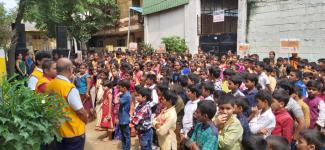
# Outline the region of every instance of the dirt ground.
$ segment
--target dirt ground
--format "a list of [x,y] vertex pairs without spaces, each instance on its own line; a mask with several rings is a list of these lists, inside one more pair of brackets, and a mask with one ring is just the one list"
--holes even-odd
[[[111,140],[107,142],[105,142],[101,141],[101,138],[105,136],[107,132],[103,131],[97,131],[95,130],[95,126],[96,122],[94,121],[88,124],[87,123],[86,133],[86,137],[85,150],[121,150],[121,142],[117,140]],[[138,150],[137,145],[139,144],[136,144],[138,140],[137,138],[132,138],[131,147],[132,150]]]

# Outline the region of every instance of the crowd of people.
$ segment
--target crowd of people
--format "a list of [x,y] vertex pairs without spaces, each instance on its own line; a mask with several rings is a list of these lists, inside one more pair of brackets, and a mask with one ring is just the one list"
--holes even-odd
[[[57,144],[62,149],[83,149],[85,140],[85,125],[91,121],[96,121],[96,131],[107,131],[107,137],[103,138],[103,142],[115,139],[121,140],[123,150],[129,150],[131,146],[131,137],[138,137],[141,150],[149,150],[159,148],[163,150],[176,150],[180,149],[201,150],[264,150],[268,149],[279,150],[320,150],[325,148],[325,59],[320,59],[316,62],[310,62],[306,59],[299,58],[297,53],[288,58],[276,57],[273,51],[269,51],[269,57],[261,60],[256,54],[241,58],[230,51],[225,55],[219,57],[199,51],[198,54],[193,54],[125,52],[120,51],[114,52],[89,53],[73,59],[61,58],[54,60],[50,54],[42,51],[35,54],[33,59],[35,70],[29,75],[28,88],[40,93],[57,93],[66,99],[67,106],[63,108],[70,120],[60,126],[59,130],[63,140]],[[17,57],[16,67],[19,74],[23,77],[28,75],[20,53]],[[28,66],[32,66],[29,60]]]

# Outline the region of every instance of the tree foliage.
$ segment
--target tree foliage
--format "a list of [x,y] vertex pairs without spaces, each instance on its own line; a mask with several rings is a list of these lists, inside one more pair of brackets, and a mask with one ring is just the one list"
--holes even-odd
[[187,49],[187,45],[186,44],[185,39],[182,38],[177,36],[171,36],[173,37],[168,37],[162,38],[162,43],[165,44],[166,48],[167,51],[170,52],[184,53]]
[[24,86],[24,81],[20,81],[4,80],[0,88],[0,149],[9,150],[30,150],[39,149],[41,144],[49,143],[54,140],[54,137],[61,139],[58,133],[57,129],[58,125],[67,120],[62,110],[64,100],[56,96],[49,96],[41,94],[38,94]]
[[49,36],[52,37],[55,35],[55,26],[60,25],[67,26],[70,34],[78,40],[82,41],[86,41],[90,39],[92,35],[106,26],[114,26],[119,18],[119,10],[115,0],[45,0],[28,0],[28,3],[25,14],[24,19],[31,22],[36,22],[36,27],[42,30],[47,31]]
[[3,3],[0,3],[0,48],[8,49],[10,41],[11,33],[11,23],[13,22],[15,14],[15,11],[12,10],[8,11],[5,8]]

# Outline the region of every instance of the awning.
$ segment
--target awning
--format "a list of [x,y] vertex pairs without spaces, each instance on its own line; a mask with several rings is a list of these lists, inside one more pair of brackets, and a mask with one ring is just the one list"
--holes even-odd
[[143,13],[143,8],[139,7],[130,7],[130,9],[136,11],[140,13]]
[[154,13],[165,10],[179,6],[186,4],[190,1],[188,0],[144,0],[143,16],[144,15],[146,15]]

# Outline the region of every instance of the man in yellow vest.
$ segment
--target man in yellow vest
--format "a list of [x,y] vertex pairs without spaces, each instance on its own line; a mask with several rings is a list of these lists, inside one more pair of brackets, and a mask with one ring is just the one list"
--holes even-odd
[[41,69],[42,65],[43,62],[51,59],[51,54],[47,52],[43,51],[41,51],[37,53],[35,57],[36,65],[32,73],[29,78],[28,82],[28,86],[31,90],[35,90],[36,89],[36,85],[38,81],[43,75],[43,70]]
[[85,142],[85,126],[87,122],[87,113],[85,110],[81,101],[79,93],[75,86],[69,79],[73,74],[73,64],[68,58],[62,58],[57,61],[57,72],[58,74],[56,78],[50,81],[46,88],[46,92],[51,93],[55,93],[65,98],[65,102],[66,106],[61,111],[66,112],[66,116],[69,120],[60,125],[59,130],[60,135],[63,137],[62,141],[57,144],[58,150],[83,150]]

